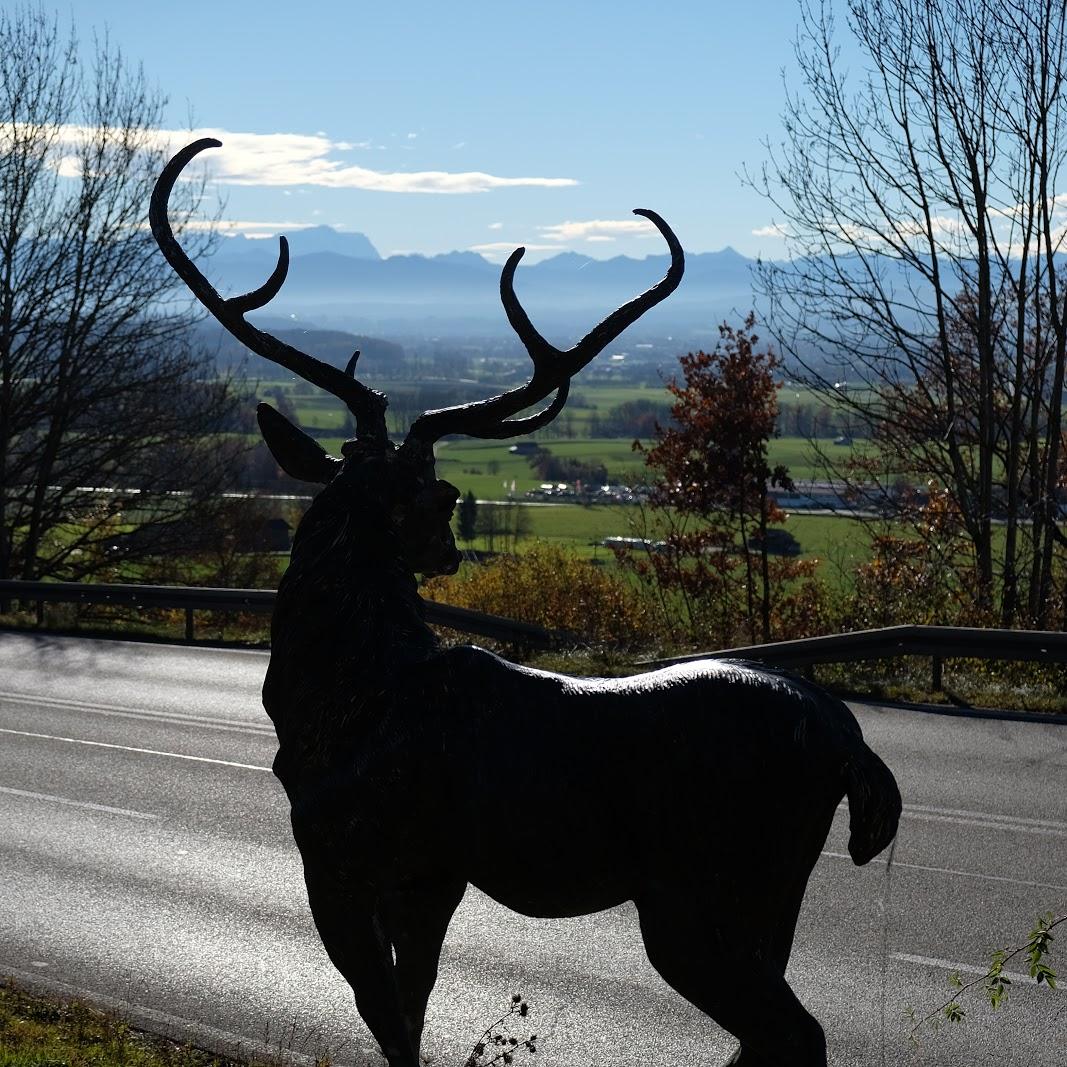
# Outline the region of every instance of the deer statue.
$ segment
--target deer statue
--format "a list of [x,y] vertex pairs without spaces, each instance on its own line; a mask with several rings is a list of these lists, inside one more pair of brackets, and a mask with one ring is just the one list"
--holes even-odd
[[[259,427],[279,465],[293,477],[323,485],[300,524],[277,596],[263,700],[280,742],[273,769],[287,792],[312,914],[328,955],[354,991],[356,1006],[391,1067],[418,1067],[424,1016],[447,927],[469,884],[524,916],[576,916],[634,901],[648,958],[667,983],[741,1041],[731,1064],[813,1067],[827,1063],[823,1029],[794,996],[784,977],[805,887],[841,799],[849,797],[851,857],[865,865],[895,836],[902,801],[892,773],[864,742],[858,723],[843,703],[801,678],[741,662],[706,660],[621,679],[579,679],[515,665],[477,646],[443,647],[426,623],[415,577],[456,573],[460,560],[449,524],[459,491],[435,474],[434,443],[450,433],[504,440],[547,425],[565,405],[570,379],[626,328],[677,288],[685,265],[679,241],[658,214],[641,209],[670,246],[671,265],[661,282],[612,313],[567,352],[553,347],[535,330],[512,289],[522,247],[508,258],[499,283],[504,310],[533,361],[529,381],[499,396],[420,414],[398,447],[386,435],[386,397],[355,379],[356,353],[343,371],[300,352],[244,321],[279,293],[289,264],[285,237],[271,279],[250,294],[223,299],[179,247],[167,219],[169,194],[184,166],[218,140],[201,139],[181,150],[162,171],[151,200],[151,228],[165,256],[196,297],[246,347],[338,397],[355,417],[356,433],[336,459],[266,403],[258,406]],[[499,844],[509,834],[516,802],[540,851],[536,864],[500,863]]]

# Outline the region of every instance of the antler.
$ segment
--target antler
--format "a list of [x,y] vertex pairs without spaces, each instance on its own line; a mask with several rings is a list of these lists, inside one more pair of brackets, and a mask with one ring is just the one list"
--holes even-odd
[[[671,265],[661,281],[608,316],[571,349],[562,351],[549,344],[537,331],[516,297],[513,286],[515,270],[525,251],[521,246],[513,252],[502,271],[500,283],[501,299],[510,324],[526,347],[534,366],[533,373],[527,384],[488,399],[425,412],[412,424],[401,450],[422,454],[437,440],[448,434],[462,434],[473,437],[503,439],[527,433],[547,424],[561,411],[566,402],[571,378],[644,313],[669,295],[678,285],[684,272],[684,255],[678,239],[663,219],[650,209],[636,209],[633,213],[648,218],[665,238],[671,253]],[[545,410],[517,420],[513,416],[545,399],[553,392],[557,394]]]
[[311,383],[325,389],[343,401],[356,419],[358,439],[386,446],[388,440],[385,419],[387,396],[358,382],[354,376],[357,352],[343,371],[298,350],[245,322],[244,313],[265,306],[280,290],[287,276],[289,258],[287,238],[280,236],[278,263],[270,277],[261,287],[242,296],[223,299],[181,248],[174,236],[168,220],[168,201],[175,182],[186,165],[205,148],[221,147],[221,141],[204,137],[192,143],[177,153],[166,166],[157,181],[151,198],[149,215],[152,232],[165,258],[197,298],[234,337],[252,351],[282,366]]

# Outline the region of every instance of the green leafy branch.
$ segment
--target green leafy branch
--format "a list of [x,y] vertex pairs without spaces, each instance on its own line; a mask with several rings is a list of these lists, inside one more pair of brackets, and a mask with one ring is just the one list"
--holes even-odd
[[[968,1013],[960,1001],[968,992],[979,987],[995,1012],[1005,1001],[1012,982],[1004,973],[1004,964],[1025,953],[1029,975],[1039,985],[1043,983],[1052,989],[1056,988],[1057,974],[1047,962],[1054,939],[1050,931],[1067,921],[1067,914],[1055,917],[1052,911],[1043,916],[1039,916],[1025,943],[1010,950],[1003,949],[993,952],[989,969],[985,974],[965,983],[957,971],[949,976],[949,982],[955,991],[952,996],[913,1024],[909,1036],[914,1040],[916,1032],[925,1024],[939,1025],[943,1022],[961,1023]],[[915,1019],[915,1013],[908,1008],[908,1018]]]

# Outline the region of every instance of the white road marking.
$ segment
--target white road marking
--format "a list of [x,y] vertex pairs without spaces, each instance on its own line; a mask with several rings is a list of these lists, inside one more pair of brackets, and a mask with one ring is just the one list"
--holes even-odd
[[103,704],[95,704],[49,696],[41,697],[25,694],[0,692],[0,702],[7,701],[35,706],[42,705],[64,710],[83,712],[107,716],[122,717],[180,725],[192,724],[212,729],[223,729],[237,732],[273,735],[275,731],[270,723],[258,723],[184,714],[176,712],[160,712]]
[[[1059,820],[1040,819],[1008,814],[959,809],[950,809],[927,805],[905,804],[901,816],[919,821],[940,822],[971,826],[982,829],[990,829],[1049,836],[1067,837],[1067,822]],[[843,800],[838,808],[838,815],[847,811],[847,801]]]
[[122,815],[145,820],[154,820],[161,817],[155,814],[146,813],[134,810],[69,799],[53,795],[0,786],[0,792],[12,795],[33,799],[42,800],[67,806],[89,809],[106,813]]
[[1067,837],[1067,826],[1060,828],[1053,826],[1037,826],[997,820],[968,818],[930,812],[921,812],[905,809],[903,813],[905,817],[919,821],[938,822],[992,829],[1046,836]]
[[911,803],[905,806],[905,810],[910,813],[914,812],[935,814],[947,816],[958,816],[984,820],[1008,822],[1014,824],[1020,824],[1061,829],[1067,829],[1067,823],[1059,820],[1040,819],[1020,816],[1012,814],[981,812],[971,810],[955,809],[948,809],[932,806]]
[[[988,881],[1013,884],[1022,886],[1067,891],[1067,885],[1063,885],[1039,882],[942,867],[913,864],[894,859],[893,867],[936,873],[954,875]],[[823,857],[851,860],[851,856],[846,853],[825,850],[820,853]],[[882,859],[874,859],[873,863],[884,865],[886,861]]]
[[[988,967],[983,967],[931,957],[920,955],[892,952],[890,958],[901,962],[910,963],[971,975],[984,976],[988,974]],[[1012,982],[1033,985],[1037,984],[1035,979],[1024,973],[1004,970],[1002,974]]]
[[258,771],[270,772],[273,768],[205,757],[115,744],[83,739],[79,739],[39,733],[0,728],[0,733],[112,749],[206,763]]

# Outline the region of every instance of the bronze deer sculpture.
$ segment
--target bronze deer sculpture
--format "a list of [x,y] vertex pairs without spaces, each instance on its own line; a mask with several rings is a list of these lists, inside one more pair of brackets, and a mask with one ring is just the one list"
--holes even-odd
[[[649,960],[670,985],[741,1040],[732,1064],[825,1065],[824,1033],[783,979],[805,888],[842,796],[849,798],[852,859],[863,865],[885,848],[896,832],[901,803],[894,777],[864,742],[857,721],[844,704],[804,680],[741,662],[702,661],[625,679],[577,679],[517,666],[475,646],[443,648],[425,622],[414,575],[454,574],[460,561],[449,523],[459,492],[435,474],[433,445],[446,434],[506,439],[545,425],[564,407],[571,377],[627,327],[678,286],[684,253],[672,231],[654,212],[641,210],[669,243],[671,266],[660,283],[611,314],[568,352],[551,347],[534,328],[512,290],[521,247],[504,266],[499,287],[507,318],[530,353],[534,372],[527,383],[493,398],[421,414],[398,448],[386,436],[386,397],[355,379],[355,355],[344,372],[296,350],[245,322],[243,314],[265,305],[281,288],[288,266],[287,242],[281,237],[278,264],[267,284],[249,294],[224,300],[180,249],[166,217],[170,189],[188,161],[218,140],[203,139],[181,150],[163,170],[151,200],[151,228],[166,258],[200,301],[245,346],[337,396],[355,416],[357,429],[338,460],[265,403],[257,409],[261,431],[280,466],[294,477],[324,485],[299,525],[272,621],[272,654],[262,696],[280,741],[274,768],[288,795],[312,913],[328,955],[354,990],[357,1008],[392,1067],[418,1067],[423,1020],[447,926],[469,883],[521,914],[572,917],[634,900]],[[522,800],[525,824],[541,843],[535,866],[499,864],[497,854],[512,819],[489,755],[507,753],[507,795]],[[520,414],[556,394],[536,415]]]

